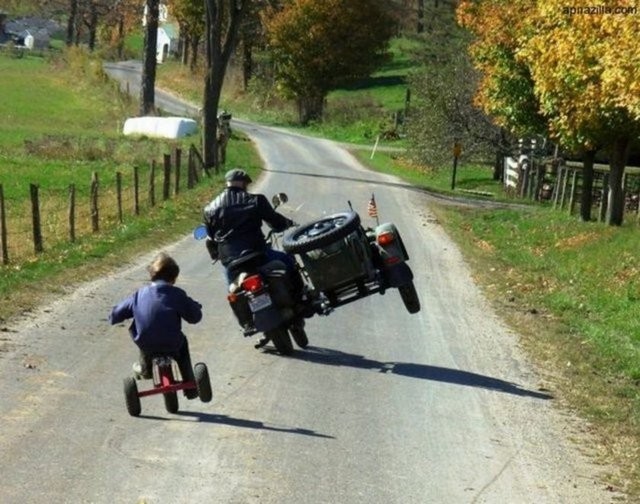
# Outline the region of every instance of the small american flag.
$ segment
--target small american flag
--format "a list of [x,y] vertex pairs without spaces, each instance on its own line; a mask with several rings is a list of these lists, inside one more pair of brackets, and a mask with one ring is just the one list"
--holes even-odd
[[378,220],[378,214],[377,207],[374,195],[373,193],[367,207],[368,213],[369,216]]

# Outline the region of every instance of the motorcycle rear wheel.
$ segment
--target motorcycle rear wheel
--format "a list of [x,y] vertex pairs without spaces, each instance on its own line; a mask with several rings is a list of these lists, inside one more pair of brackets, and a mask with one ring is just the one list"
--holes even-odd
[[273,344],[278,352],[283,355],[289,355],[293,353],[293,345],[291,339],[287,330],[283,327],[279,327],[265,333],[266,337],[270,339]]

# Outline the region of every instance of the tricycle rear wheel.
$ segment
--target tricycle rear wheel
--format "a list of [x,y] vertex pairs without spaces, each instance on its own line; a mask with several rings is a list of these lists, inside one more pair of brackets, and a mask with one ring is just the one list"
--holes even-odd
[[212,398],[212,390],[207,366],[203,363],[197,363],[194,367],[194,374],[197,387],[198,395],[201,401],[205,403],[210,402]]
[[140,415],[141,411],[141,404],[140,399],[138,395],[136,380],[132,377],[128,377],[124,379],[124,392],[126,405],[128,413],[132,416],[136,417]]
[[419,298],[416,290],[413,281],[412,281],[404,285],[399,286],[398,289],[403,302],[408,312],[412,314],[419,312],[421,307]]

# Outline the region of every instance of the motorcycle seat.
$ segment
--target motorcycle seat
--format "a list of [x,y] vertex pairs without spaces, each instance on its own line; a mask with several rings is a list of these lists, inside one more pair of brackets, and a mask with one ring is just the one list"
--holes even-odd
[[255,261],[260,260],[264,261],[264,252],[244,252],[237,257],[227,265],[227,269],[237,269],[242,266],[246,264],[250,264]]

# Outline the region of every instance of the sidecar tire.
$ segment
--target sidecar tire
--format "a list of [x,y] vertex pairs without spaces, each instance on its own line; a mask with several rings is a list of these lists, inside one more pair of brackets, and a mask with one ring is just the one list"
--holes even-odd
[[173,414],[178,412],[179,408],[179,404],[178,397],[176,392],[169,392],[163,394],[165,406],[166,411]]
[[413,314],[419,312],[421,308],[420,301],[416,290],[413,281],[399,287],[398,288],[399,292],[405,307],[410,314]]
[[265,334],[270,340],[273,344],[278,352],[283,355],[292,355],[294,348],[290,336],[288,332],[285,328],[280,327],[267,332]]
[[[285,252],[293,254],[306,252],[326,246],[333,243],[342,238],[346,237],[360,226],[360,216],[354,211],[333,214],[328,216],[300,226],[283,237],[282,246]],[[304,235],[313,227],[323,222],[337,219],[344,218],[344,222],[338,227],[332,228],[321,234],[310,237]]]
[[141,404],[140,399],[138,395],[138,391],[136,381],[133,377],[129,377],[124,379],[124,388],[125,400],[128,413],[132,416],[136,417],[140,415],[141,411]]
[[204,403],[210,402],[212,398],[212,390],[207,366],[203,363],[196,363],[194,367],[194,373],[199,399]]

